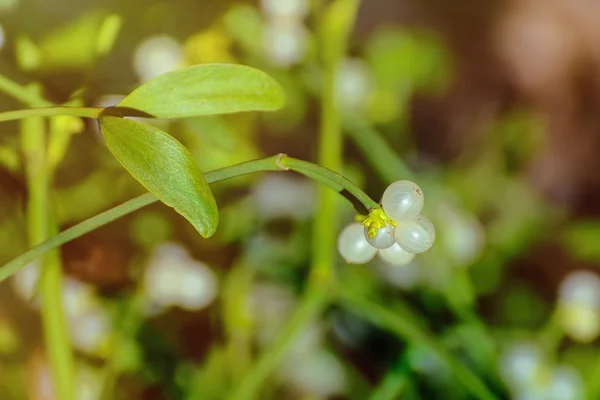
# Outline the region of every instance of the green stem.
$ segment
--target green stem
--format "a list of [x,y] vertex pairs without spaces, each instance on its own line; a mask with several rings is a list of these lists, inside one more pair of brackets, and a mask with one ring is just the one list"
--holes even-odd
[[[73,361],[62,301],[62,269],[58,252],[54,251],[44,257],[41,261],[42,272],[40,281],[41,303],[41,312],[46,350],[51,369],[53,388],[57,398],[67,400],[74,399]],[[29,195],[27,205],[27,210],[29,241],[30,245],[35,245],[44,241],[53,235],[57,234],[58,228],[56,221],[52,218],[49,197],[52,178],[47,163],[47,150],[45,126],[42,118],[37,117],[25,119],[22,123],[22,131],[21,135]]]
[[410,385],[409,368],[406,353],[404,353],[394,366],[391,367],[383,378],[381,382],[372,392],[369,396],[368,400],[391,400],[403,398],[402,393],[407,391]]
[[249,400],[256,397],[263,383],[272,373],[285,353],[290,343],[302,329],[306,327],[307,322],[311,320],[317,315],[321,313],[330,300],[330,291],[314,287],[310,287],[306,292],[297,309],[287,322],[283,329],[262,355],[258,361],[237,387],[233,393],[227,398],[230,400]]
[[[318,211],[313,223],[312,262],[308,288],[297,309],[278,337],[262,355],[229,398],[233,400],[251,400],[258,396],[262,385],[284,355],[290,343],[306,324],[319,315],[329,302],[328,294],[335,282],[333,270],[335,259],[337,215],[339,204],[333,192],[320,187],[319,194]],[[341,119],[335,101],[335,88],[337,72],[346,50],[348,38],[354,23],[359,4],[359,0],[334,0],[320,16],[319,48],[323,65],[324,77],[321,106],[321,122],[317,163],[330,171],[326,174],[322,174],[309,163],[295,166],[302,169],[304,174],[314,179],[335,184],[334,190],[347,189],[365,208],[362,212],[379,207],[377,203],[373,201],[359,189],[353,185],[349,187],[345,179],[336,173],[342,170],[342,142]]]
[[360,189],[345,177],[329,169],[301,160],[286,157],[281,161],[283,165],[308,177],[314,179],[343,194],[346,191],[356,200],[369,211],[381,206],[373,200]]
[[394,151],[381,135],[375,129],[370,126],[368,122],[361,118],[356,116],[346,115],[344,118],[344,128],[346,133],[356,144],[363,153],[369,162],[386,181],[391,182],[401,179],[414,179],[414,174],[411,170]]
[[[336,77],[346,49],[349,35],[354,23],[359,4],[358,0],[336,0],[324,10],[320,22],[319,37],[320,53],[323,64],[324,76],[321,104],[321,122],[318,149],[318,164],[335,171],[343,170],[342,151],[342,141],[341,118],[336,103]],[[319,193],[319,201],[318,210],[313,227],[312,257],[313,261],[311,278],[324,281],[333,280],[334,250],[336,246],[336,217],[339,206],[338,199],[329,191],[321,189]],[[375,208],[372,206],[367,209]]]
[[597,362],[592,370],[588,375],[586,380],[587,394],[587,399],[596,399],[600,398],[600,362]]
[[560,324],[560,309],[556,309],[552,314],[543,327],[539,331],[538,340],[544,347],[545,351],[549,354],[557,354],[560,345],[564,338],[564,331]]
[[80,117],[97,118],[99,114],[104,108],[71,107],[65,106],[55,106],[53,107],[49,107],[35,108],[11,111],[0,112],[0,122],[22,119],[32,117],[45,117],[65,115]]
[[[233,267],[227,275],[223,285],[223,290],[221,298],[223,323],[227,340],[225,351],[228,362],[228,374],[230,382],[239,382],[251,365],[252,359],[252,334],[255,327],[253,323],[254,319],[248,307],[249,298],[256,273],[256,269],[249,266],[242,262]],[[189,396],[192,398],[201,397],[200,393],[198,396]]]
[[0,91],[1,91],[11,96],[20,101],[33,107],[50,107],[54,105],[54,104],[45,99],[38,94],[33,92],[22,86],[16,83],[3,75],[0,74]]
[[114,391],[119,376],[118,363],[123,355],[124,348],[128,341],[133,339],[143,321],[143,311],[146,292],[143,284],[139,282],[134,293],[128,302],[121,318],[121,323],[118,329],[114,331],[111,340],[111,350],[106,361],[102,375],[102,390],[98,399],[101,400],[109,400],[116,397]]
[[72,351],[69,339],[70,335],[65,318],[63,302],[63,275],[60,257],[57,251],[53,251],[45,257],[43,264],[43,274],[41,275],[40,290],[42,300],[41,309],[43,327],[46,346],[52,373],[54,390],[59,400],[75,400],[75,382],[74,373],[75,369]]
[[[23,267],[41,256],[47,252],[119,218],[129,214],[159,200],[151,193],[146,193],[99,214],[69,228],[59,234],[36,246],[12,260],[0,268],[0,283]],[[239,176],[262,171],[273,171],[292,170],[306,175],[306,164],[296,162],[300,161],[282,154],[244,163],[205,173],[205,177],[208,183],[214,183]],[[324,177],[328,176],[337,179],[329,181],[328,185],[337,190],[341,182],[345,185],[344,189],[352,193],[357,193],[361,199],[365,199],[364,207],[368,209],[376,203],[354,185],[333,172],[318,166],[314,165],[310,168],[320,171],[320,175]]]
[[427,347],[433,351],[442,360],[449,366],[459,381],[473,394],[475,398],[487,400],[494,400],[497,398],[478,377],[470,370],[458,361],[426,331],[408,319],[371,300],[364,298],[358,294],[351,290],[341,288],[341,301],[357,314],[371,323],[398,336],[411,343],[418,343]]

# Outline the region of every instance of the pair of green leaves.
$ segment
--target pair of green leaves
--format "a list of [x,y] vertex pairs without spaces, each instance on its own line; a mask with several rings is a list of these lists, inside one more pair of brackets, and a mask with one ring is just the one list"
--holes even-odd
[[[107,109],[99,116],[99,124],[108,148],[129,173],[159,199],[185,217],[203,237],[209,237],[215,232],[218,222],[218,212],[216,202],[203,175],[184,146],[170,135],[153,126],[113,115],[112,111]],[[252,111],[273,111],[283,106],[284,98],[280,86],[267,75],[260,71],[245,66],[224,64],[205,64],[181,69],[158,76],[139,87],[121,101],[114,109],[128,115],[143,115],[150,118],[172,119]]]

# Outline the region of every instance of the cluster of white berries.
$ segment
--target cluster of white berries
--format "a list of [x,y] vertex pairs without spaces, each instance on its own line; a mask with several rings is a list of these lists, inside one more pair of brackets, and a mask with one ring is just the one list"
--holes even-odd
[[357,264],[363,264],[373,259],[377,255],[386,262],[395,265],[405,265],[411,262],[416,254],[425,252],[432,247],[436,237],[435,229],[430,220],[421,214],[424,203],[424,196],[420,187],[411,181],[402,180],[393,183],[385,190],[381,201],[382,207],[371,211],[369,215],[360,222],[352,223],[342,230],[338,239],[338,249],[341,255],[348,263]]

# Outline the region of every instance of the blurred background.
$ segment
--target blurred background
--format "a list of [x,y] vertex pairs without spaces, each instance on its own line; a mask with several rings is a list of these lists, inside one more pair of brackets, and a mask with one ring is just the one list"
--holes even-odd
[[[296,332],[254,396],[261,399],[482,399],[463,382],[474,377],[491,397],[501,399],[600,399],[600,279],[596,273],[600,263],[600,119],[600,5],[579,0],[392,1],[363,0],[346,54],[336,73],[335,104],[344,117],[344,174],[377,201],[390,182],[411,178],[425,190],[425,212],[437,227],[436,245],[407,266],[389,266],[377,258],[366,265],[347,265],[337,256],[336,273],[349,293],[367,293],[372,302],[359,305],[334,302]],[[205,241],[181,216],[156,203],[70,242],[60,250],[64,273],[63,302],[76,363],[76,399],[228,399],[238,384],[251,375],[301,302],[311,262],[314,217],[319,208],[316,183],[291,173],[263,173],[212,185],[221,214],[218,233]],[[0,0],[0,74],[24,86],[35,81],[48,101],[109,107],[146,80],[179,67],[212,62],[240,63],[264,70],[285,88],[287,107],[275,113],[196,118],[178,121],[151,121],[183,142],[204,171],[282,152],[303,160],[317,161],[323,73],[318,53],[316,0],[216,1],[76,1]],[[52,198],[62,230],[144,192],[108,152],[94,122],[74,119],[56,147]],[[36,293],[40,269],[34,262],[0,285],[0,399],[55,400]],[[28,249],[26,205],[29,194],[19,123],[0,125],[0,263],[4,264]],[[346,201],[330,221],[336,233],[357,215]],[[1,111],[28,107],[7,93],[0,93]],[[383,319],[368,318],[377,313],[400,317],[409,327],[387,328]]]

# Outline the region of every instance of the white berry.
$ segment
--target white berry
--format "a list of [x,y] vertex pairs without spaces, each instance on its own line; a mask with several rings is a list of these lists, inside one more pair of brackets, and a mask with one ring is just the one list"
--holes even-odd
[[377,249],[369,244],[364,233],[364,226],[359,223],[352,223],[342,230],[338,238],[338,251],[348,264],[363,264],[371,260],[377,254]]
[[406,265],[410,263],[414,259],[415,255],[414,253],[410,253],[404,250],[401,246],[394,242],[394,245],[388,248],[379,251],[379,257],[386,262],[393,265],[400,266]]
[[386,189],[382,197],[381,203],[386,214],[392,219],[398,221],[410,220],[415,218],[422,210],[424,202],[424,196],[420,187],[413,182],[405,180],[401,180],[393,183]]
[[370,245],[378,249],[386,249],[394,245],[395,241],[394,236],[394,226],[387,224],[384,227],[377,229],[376,233],[374,237],[369,237],[368,232],[369,228],[367,227],[364,228],[364,234],[366,239]]
[[420,214],[417,218],[411,221],[399,222],[395,230],[395,238],[397,243],[405,250],[411,253],[423,253],[432,247],[436,237],[435,228],[429,219]]

